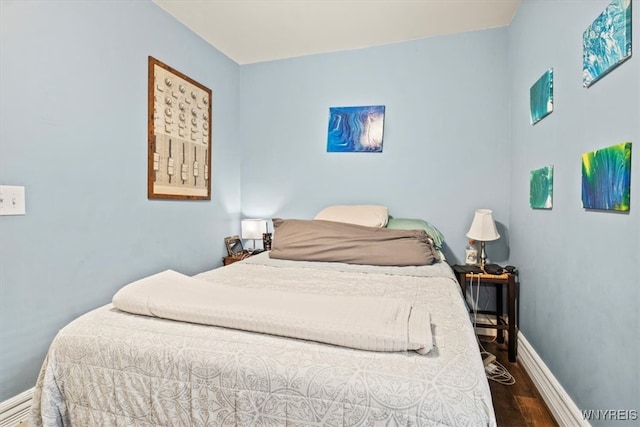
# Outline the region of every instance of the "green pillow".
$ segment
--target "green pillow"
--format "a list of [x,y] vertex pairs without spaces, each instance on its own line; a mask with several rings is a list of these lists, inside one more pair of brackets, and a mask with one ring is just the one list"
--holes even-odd
[[415,230],[423,230],[433,239],[435,247],[439,250],[441,249],[444,241],[444,237],[440,231],[434,226],[426,221],[420,219],[400,218],[395,218],[389,217],[388,222],[386,227],[390,229]]

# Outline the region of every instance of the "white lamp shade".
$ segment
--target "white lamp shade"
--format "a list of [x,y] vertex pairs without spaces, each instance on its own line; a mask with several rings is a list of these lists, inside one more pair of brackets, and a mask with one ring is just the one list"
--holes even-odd
[[263,233],[267,233],[267,221],[263,219],[246,219],[241,221],[241,233],[243,239],[252,239],[254,240],[263,238]]
[[483,242],[484,241],[491,241],[499,239],[500,235],[497,231],[495,223],[492,216],[492,211],[488,209],[478,209],[475,213],[471,226],[466,236],[471,239]]

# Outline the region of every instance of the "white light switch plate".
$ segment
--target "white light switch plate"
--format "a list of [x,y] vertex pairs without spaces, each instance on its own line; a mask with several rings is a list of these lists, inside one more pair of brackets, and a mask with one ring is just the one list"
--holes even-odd
[[25,202],[25,190],[24,186],[8,186],[0,185],[0,215],[26,215]]

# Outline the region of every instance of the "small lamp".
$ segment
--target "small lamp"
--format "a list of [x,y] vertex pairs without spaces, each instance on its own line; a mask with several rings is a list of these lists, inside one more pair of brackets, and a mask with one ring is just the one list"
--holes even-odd
[[481,267],[484,267],[486,262],[485,242],[499,239],[501,237],[497,231],[495,223],[492,216],[492,211],[488,209],[478,209],[475,213],[471,226],[466,236],[471,239],[473,239],[481,242]]
[[253,247],[252,252],[255,251],[255,247],[256,245],[255,240],[264,238],[262,234],[267,232],[267,221],[263,219],[246,219],[241,221],[241,230],[242,238],[245,239],[253,240]]

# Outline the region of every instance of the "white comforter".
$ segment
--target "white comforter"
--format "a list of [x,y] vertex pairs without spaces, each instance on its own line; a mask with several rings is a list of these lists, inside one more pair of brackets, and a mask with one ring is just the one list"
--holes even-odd
[[376,267],[272,260],[263,254],[232,265],[197,275],[198,279],[248,289],[268,289],[329,295],[366,296],[401,298],[426,305],[431,317],[434,349],[426,355],[409,352],[378,352],[352,349],[296,339],[129,314],[108,305],[80,317],[61,330],[52,344],[37,382],[30,426],[49,425],[229,426],[262,425],[352,426],[371,425],[476,426],[495,425],[491,396],[472,327],[457,284],[448,266],[439,264],[426,267]]
[[112,301],[116,308],[125,312],[181,321],[310,340],[363,350],[382,351],[401,351],[414,350],[421,354],[427,354],[432,348],[431,324],[425,304],[416,303],[404,298],[388,298],[371,296],[331,295],[239,287],[219,284],[189,277],[171,270],[167,270],[131,283],[117,292]]

